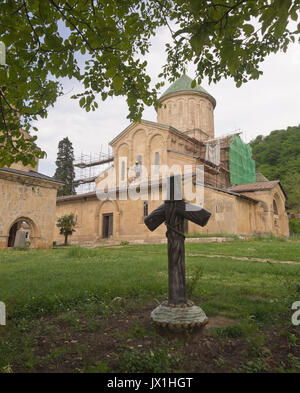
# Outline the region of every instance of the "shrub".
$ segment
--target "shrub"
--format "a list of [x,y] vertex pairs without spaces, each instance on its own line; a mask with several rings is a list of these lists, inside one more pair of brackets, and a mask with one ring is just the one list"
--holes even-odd
[[289,220],[290,233],[293,234],[300,234],[300,219],[293,219]]
[[65,245],[67,244],[68,236],[73,234],[71,233],[75,232],[75,231],[74,227],[76,226],[76,223],[73,212],[72,214],[61,216],[63,217],[58,218],[56,226],[59,228],[60,228],[60,234],[64,235],[64,239],[65,239],[64,243]]
[[187,297],[191,299],[194,296],[200,280],[203,275],[203,268],[200,264],[199,266],[195,266],[197,267],[191,271],[187,271],[186,280],[186,289]]

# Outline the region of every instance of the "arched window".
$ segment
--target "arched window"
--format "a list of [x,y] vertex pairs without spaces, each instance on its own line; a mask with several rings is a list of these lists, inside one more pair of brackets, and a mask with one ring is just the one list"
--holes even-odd
[[273,211],[275,215],[278,215],[278,209],[277,204],[274,198],[273,203]]

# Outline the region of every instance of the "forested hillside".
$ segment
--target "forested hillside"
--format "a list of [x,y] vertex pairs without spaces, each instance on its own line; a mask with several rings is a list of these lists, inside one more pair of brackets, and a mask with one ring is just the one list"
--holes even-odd
[[256,168],[257,172],[260,172],[270,180],[280,180],[288,196],[287,206],[289,212],[296,213],[300,213],[300,125],[296,127],[289,127],[285,130],[277,130],[273,131],[266,137],[260,135],[254,140],[250,142],[253,150],[253,157],[256,162]]

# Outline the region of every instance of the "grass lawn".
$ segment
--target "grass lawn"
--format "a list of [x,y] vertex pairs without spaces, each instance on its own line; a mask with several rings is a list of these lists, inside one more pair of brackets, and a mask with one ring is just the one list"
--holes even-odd
[[[300,241],[261,240],[243,241],[236,240],[226,243],[186,243],[186,273],[189,298],[204,309],[210,321],[204,329],[185,332],[161,330],[152,325],[149,313],[161,302],[167,298],[167,254],[166,245],[146,245],[88,249],[73,247],[65,249],[19,251],[5,250],[0,251],[0,300],[7,305],[7,326],[0,326],[0,372],[166,372],[300,372],[300,326],[292,326],[292,303],[300,300]],[[263,263],[250,258],[262,258],[271,262]],[[277,261],[294,261],[294,264],[284,264]]]

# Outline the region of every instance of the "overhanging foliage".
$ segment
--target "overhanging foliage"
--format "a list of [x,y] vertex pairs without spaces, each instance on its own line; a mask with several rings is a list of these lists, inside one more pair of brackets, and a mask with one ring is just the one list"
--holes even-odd
[[[86,111],[95,110],[98,106],[97,98],[104,100],[109,96],[126,96],[130,120],[140,120],[145,105],[157,105],[156,95],[164,80],[173,81],[181,75],[187,62],[193,61],[196,65],[198,83],[205,75],[211,83],[232,76],[238,86],[250,79],[257,79],[261,73],[258,66],[268,54],[286,49],[300,32],[300,24],[296,27],[288,21],[298,21],[300,0],[225,0],[212,1],[194,0],[88,0],[84,1],[68,0],[2,0],[0,7],[0,39],[5,43],[7,51],[6,66],[0,67],[0,166],[9,166],[16,161],[21,161],[25,164],[33,163],[35,156],[41,157],[45,154],[35,148],[36,136],[26,139],[20,129],[30,130],[33,121],[47,116],[47,110],[63,92],[59,79],[65,77],[78,79],[82,84],[83,92],[75,96]],[[167,59],[158,83],[153,87],[146,69],[147,63],[143,58],[150,51],[150,40],[162,26],[168,26],[172,38],[166,47]]]

